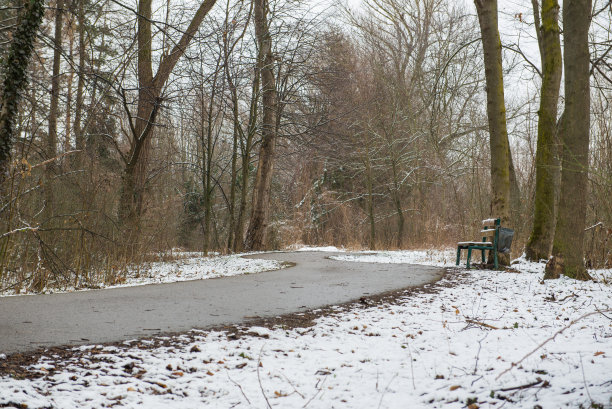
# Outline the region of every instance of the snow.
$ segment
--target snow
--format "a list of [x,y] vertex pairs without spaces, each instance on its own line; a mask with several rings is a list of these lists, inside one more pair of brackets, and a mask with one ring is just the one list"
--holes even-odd
[[[135,266],[129,267],[124,275],[119,277],[119,284],[109,285],[101,284],[95,288],[81,288],[67,287],[60,290],[56,289],[45,289],[43,293],[53,293],[68,292],[77,290],[84,291],[100,288],[113,288],[193,280],[206,279],[244,274],[250,274],[280,269],[284,267],[282,263],[274,260],[250,259],[241,256],[258,253],[249,253],[221,256],[216,254],[205,258],[199,253],[173,252],[174,260],[145,263],[141,266]],[[0,291],[1,296],[34,294],[23,290],[17,295],[12,290]]]
[[[518,272],[463,270],[450,273],[438,283],[423,291],[405,294],[398,301],[366,306],[360,303],[348,308],[338,308],[336,313],[318,318],[314,326],[294,329],[253,327],[242,328],[242,336],[213,331],[194,331],[178,336],[131,342],[123,346],[99,346],[79,347],[80,352],[65,362],[47,355],[29,368],[44,375],[35,380],[0,377],[0,406],[24,404],[29,408],[98,408],[102,407],[147,408],[303,408],[531,408],[588,407],[594,402],[606,408],[612,407],[612,290],[610,286],[610,269],[591,272],[600,279],[595,282],[580,282],[565,278],[542,282],[543,264],[520,259],[511,267]],[[441,265],[454,264],[452,251],[362,253],[355,256],[356,261],[393,262],[400,260]]]
[[434,249],[426,250],[396,251],[366,252],[354,252],[350,254],[342,255],[334,255],[329,258],[342,261],[386,263],[401,263],[414,264],[429,265],[447,267],[455,264],[456,258],[456,249],[450,249],[440,250]]

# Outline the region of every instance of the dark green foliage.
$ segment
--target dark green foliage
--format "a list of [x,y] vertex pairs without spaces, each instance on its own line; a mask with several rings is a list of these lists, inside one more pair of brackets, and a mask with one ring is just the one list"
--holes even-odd
[[8,56],[4,62],[2,70],[3,76],[3,94],[0,103],[0,183],[5,179],[11,155],[14,119],[17,115],[20,95],[27,83],[27,68],[34,45],[36,34],[41,23],[44,9],[42,0],[29,0],[25,5],[22,18],[14,34]]

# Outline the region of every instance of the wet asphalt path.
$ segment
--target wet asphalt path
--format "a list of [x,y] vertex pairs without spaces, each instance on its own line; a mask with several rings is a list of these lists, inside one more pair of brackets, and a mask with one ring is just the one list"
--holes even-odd
[[86,344],[119,341],[169,332],[187,331],[193,328],[203,329],[224,324],[232,324],[244,322],[253,317],[273,316],[347,302],[362,297],[424,284],[438,280],[444,274],[441,268],[417,265],[346,262],[327,259],[334,253],[320,252],[262,253],[248,257],[280,260],[297,264],[295,266],[276,271],[247,275],[172,283],[47,295],[0,297],[0,353],[26,352],[44,346],[54,346],[68,344]]

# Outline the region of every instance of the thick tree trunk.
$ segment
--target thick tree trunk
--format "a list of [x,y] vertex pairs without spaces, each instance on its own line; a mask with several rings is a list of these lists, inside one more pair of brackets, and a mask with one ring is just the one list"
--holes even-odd
[[253,206],[248,230],[245,241],[245,247],[249,250],[260,250],[264,248],[269,208],[271,179],[273,167],[274,151],[276,142],[277,102],[277,93],[274,72],[274,58],[272,54],[271,37],[267,19],[268,5],[267,0],[254,0],[255,31],[260,51],[259,60],[259,73],[261,77],[263,113],[262,124],[262,137],[257,171],[253,193]]
[[[497,0],[475,0],[481,31],[484,59],[487,94],[487,109],[490,138],[491,174],[491,216],[500,217],[503,225],[510,225],[510,152],[507,133],[502,64],[501,53],[501,43],[498,29]],[[509,264],[509,257],[502,257],[500,260],[502,264]]]
[[[540,101],[536,158],[536,176],[535,201],[532,232],[526,247],[526,258],[533,261],[548,259],[550,254],[554,235],[555,223],[555,164],[555,144],[556,140],[558,105],[562,66],[558,19],[559,7],[557,0],[543,0],[542,7],[542,27],[536,27],[539,33],[538,38],[541,43],[541,61],[543,77]],[[538,13],[536,1],[534,7],[534,14]]]
[[1,188],[8,176],[14,131],[13,127],[15,119],[18,113],[18,106],[21,93],[27,85],[27,69],[33,49],[37,31],[41,23],[44,10],[44,2],[40,0],[31,0],[25,3],[22,18],[14,33],[8,54],[2,68],[4,76],[3,91],[0,101],[0,193],[4,192]]
[[555,235],[553,243],[553,255],[546,267],[545,278],[556,278],[563,274],[572,278],[584,280],[590,279],[584,264],[584,230],[586,222],[590,118],[590,108],[589,59],[588,34],[590,22],[591,0],[564,0],[563,5],[564,36],[565,102],[564,120],[562,131],[563,151],[560,200]]

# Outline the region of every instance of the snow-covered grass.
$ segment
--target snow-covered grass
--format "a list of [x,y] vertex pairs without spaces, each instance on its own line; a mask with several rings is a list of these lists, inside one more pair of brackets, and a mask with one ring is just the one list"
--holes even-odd
[[429,265],[446,267],[453,266],[456,260],[456,249],[429,249],[427,250],[393,251],[367,252],[369,251],[355,252],[350,254],[330,256],[331,259],[346,261],[371,262],[380,263],[400,263]]
[[[114,277],[115,284],[108,284],[100,283],[94,288],[112,288],[174,282],[222,277],[244,274],[249,274],[280,269],[285,266],[280,262],[275,260],[252,259],[242,258],[246,254],[228,255],[212,255],[205,258],[199,253],[174,252],[172,259],[165,261],[158,261],[145,263],[139,266],[130,266],[123,272]],[[91,290],[91,287],[79,288],[68,286],[60,289],[54,288],[47,288],[41,293],[50,293]],[[24,287],[17,293],[11,288],[0,292],[0,296],[33,294]]]
[[[367,306],[360,304],[317,319],[314,327],[293,329],[252,327],[244,330],[250,334],[237,339],[224,332],[194,332],[173,338],[134,342],[125,347],[103,346],[78,347],[82,352],[63,364],[51,355],[41,359],[30,368],[44,376],[31,380],[0,377],[0,405],[25,404],[29,408],[72,408],[131,407],[154,408],[401,408],[533,408],[586,407],[612,408],[612,299],[612,287],[602,282],[579,282],[566,278],[550,281],[541,281],[543,265],[520,260],[512,266],[520,273],[487,271],[452,272],[437,284],[423,291],[405,294],[395,301]],[[443,254],[408,252],[384,252],[377,256],[363,254],[357,257],[358,261],[384,262],[401,259],[421,262],[424,258],[440,265],[451,264]],[[599,271],[604,275],[609,279],[611,271]],[[167,345],[155,346],[163,340]]]

